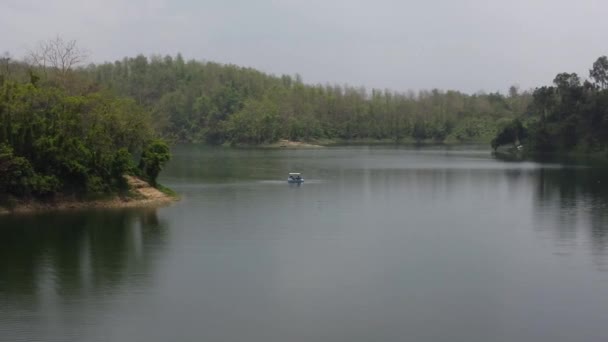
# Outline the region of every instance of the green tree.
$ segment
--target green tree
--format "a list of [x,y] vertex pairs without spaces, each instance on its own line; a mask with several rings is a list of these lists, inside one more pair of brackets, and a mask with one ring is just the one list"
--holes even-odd
[[170,160],[171,156],[168,145],[163,140],[154,140],[145,147],[142,153],[139,165],[139,168],[143,175],[152,186],[157,186],[157,178],[165,164]]
[[492,139],[491,145],[494,150],[501,146],[509,144],[513,144],[514,147],[517,147],[521,140],[525,139],[527,136],[527,132],[520,120],[516,119],[503,128],[493,140]]
[[12,147],[5,145],[0,145],[0,194],[5,193],[17,196],[23,196],[29,194],[31,190],[29,182],[34,173],[31,165],[27,159],[15,156]]
[[[586,81],[581,83],[580,78],[574,73],[560,73],[555,78],[553,87],[538,87],[533,94],[533,100],[528,110],[528,115],[520,117],[526,123],[528,135],[526,144],[528,150],[539,152],[602,152],[608,150],[608,91],[606,87],[606,70],[608,70],[608,60],[604,57],[600,57],[593,65],[589,73],[595,84]],[[492,142],[493,147],[512,142],[516,140],[516,129],[511,125],[500,131]]]
[[594,63],[590,72],[590,77],[594,80],[597,85],[603,89],[608,89],[608,57],[604,56],[600,56]]

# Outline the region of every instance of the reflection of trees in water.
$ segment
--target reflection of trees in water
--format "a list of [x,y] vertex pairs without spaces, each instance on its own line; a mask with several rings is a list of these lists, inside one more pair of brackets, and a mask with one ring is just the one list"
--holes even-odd
[[102,291],[122,283],[130,276],[137,274],[147,274],[146,270],[151,266],[150,252],[157,249],[149,246],[163,244],[166,237],[166,229],[159,220],[154,209],[132,210],[61,213],[50,213],[38,215],[3,217],[0,232],[0,300],[4,294],[14,299],[14,296],[38,294],[42,291],[53,290],[63,296],[69,296]]
[[[538,169],[535,196],[537,218],[543,222],[542,226],[554,228],[559,243],[565,245],[577,243],[581,235],[588,239],[592,253],[598,266],[608,266],[608,175],[604,168],[564,168],[560,169]],[[552,220],[548,225],[547,220]]]
[[[608,270],[608,176],[606,165],[586,158],[573,158],[554,156],[546,156],[536,161],[544,163],[545,167],[533,170],[535,213],[539,228],[543,231],[549,231],[559,248],[563,248],[566,252],[577,244],[582,243],[589,246],[596,265]],[[510,155],[496,154],[496,158],[506,162],[520,163],[526,159]]]

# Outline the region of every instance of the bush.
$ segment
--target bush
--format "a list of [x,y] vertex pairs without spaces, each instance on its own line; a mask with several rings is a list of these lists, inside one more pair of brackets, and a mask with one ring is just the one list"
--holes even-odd
[[100,177],[96,176],[90,176],[87,178],[86,185],[86,194],[95,196],[96,195],[101,195],[109,192],[109,188],[107,183]]
[[31,165],[27,159],[15,156],[11,147],[4,145],[0,145],[0,192],[11,194],[17,196],[24,196],[30,193],[31,189],[29,185],[31,178],[35,175]]
[[58,178],[52,175],[43,175],[35,174],[31,179],[30,183],[31,189],[32,194],[41,197],[48,197],[53,195],[60,190],[62,184],[61,183]]

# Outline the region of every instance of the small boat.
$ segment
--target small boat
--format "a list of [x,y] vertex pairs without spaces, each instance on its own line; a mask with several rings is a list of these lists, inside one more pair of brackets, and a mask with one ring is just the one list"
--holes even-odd
[[295,183],[300,184],[304,182],[304,178],[302,177],[300,173],[289,173],[288,180],[287,178],[288,183]]

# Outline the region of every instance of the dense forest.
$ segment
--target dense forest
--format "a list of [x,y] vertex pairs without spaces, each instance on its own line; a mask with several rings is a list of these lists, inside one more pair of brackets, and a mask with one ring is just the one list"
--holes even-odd
[[0,200],[4,203],[12,198],[28,198],[49,199],[59,194],[63,196],[91,197],[126,191],[127,185],[123,174],[134,174],[146,179],[152,184],[156,184],[156,178],[162,167],[170,157],[168,145],[155,134],[150,113],[130,98],[121,96],[90,83],[80,81],[77,73],[71,66],[79,56],[77,50],[70,50],[66,42],[57,39],[56,45],[45,51],[45,61],[48,65],[41,67],[37,64],[13,61],[8,56],[2,57],[2,69],[0,76]]
[[298,141],[364,140],[456,142],[489,142],[500,128],[525,112],[532,98],[530,93],[511,86],[508,96],[498,93],[481,93],[470,95],[455,91],[436,90],[403,93],[374,89],[370,91],[362,87],[305,84],[300,76],[274,76],[253,69],[211,62],[187,61],[179,54],[175,56],[138,56],[109,63],[84,65],[83,59],[78,58],[49,67],[49,62],[38,53],[31,53],[26,62],[6,63],[7,73],[25,83],[32,77],[41,78],[39,84],[48,82],[50,73],[54,73],[55,83],[72,94],[103,91],[118,97],[127,97],[150,114],[153,127],[164,139],[180,142],[204,142],[214,144],[261,144],[283,139]]
[[545,153],[550,152],[605,153],[608,149],[608,59],[605,55],[596,60],[589,72],[590,80],[581,81],[580,77],[575,73],[559,73],[553,81],[553,86],[544,86],[535,89],[532,95],[533,99],[528,111],[504,127],[491,142],[494,149],[504,145],[523,146],[524,151]]
[[591,81],[582,82],[576,74],[560,73],[551,87],[539,87],[532,93],[511,86],[508,94],[494,93],[465,94],[460,92],[435,90],[404,93],[350,86],[305,84],[300,76],[275,76],[250,68],[184,59],[180,54],[173,56],[138,56],[101,64],[85,64],[86,56],[73,42],[56,38],[40,45],[20,61],[6,55],[0,59],[0,192],[20,196],[46,197],[57,193],[84,194],[110,193],[125,188],[123,174],[137,174],[154,184],[163,164],[170,158],[166,141],[258,145],[283,139],[321,142],[371,140],[403,142],[491,142],[496,149],[499,145],[525,143],[532,150],[545,151],[578,149],[588,151],[606,150],[608,142],[608,81],[606,56],[597,60],[591,71]]
[[176,141],[189,142],[261,144],[275,141],[280,138],[298,141],[365,139],[369,140],[457,142],[474,141],[489,142],[501,126],[524,113],[531,99],[528,92],[519,93],[517,87],[512,87],[508,96],[497,93],[468,95],[455,91],[441,91],[437,90],[403,93],[381,90],[332,85],[306,85],[299,76],[273,76],[252,69],[209,62],[185,61],[179,53],[176,57],[166,56],[139,56],[101,65],[91,65],[80,70],[89,80],[119,94],[127,95],[152,113],[157,130],[165,137]]

